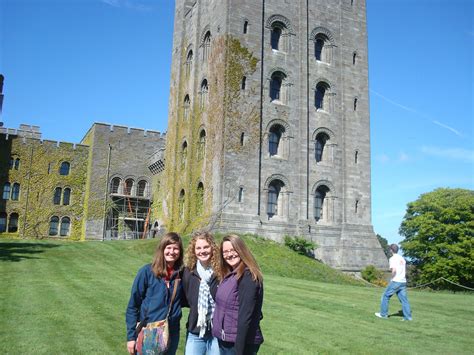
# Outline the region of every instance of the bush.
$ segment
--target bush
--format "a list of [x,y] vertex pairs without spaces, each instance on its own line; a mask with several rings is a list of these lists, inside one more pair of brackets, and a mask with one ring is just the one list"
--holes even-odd
[[292,250],[298,253],[299,254],[311,257],[314,257],[314,251],[317,247],[316,243],[313,242],[306,239],[302,237],[294,236],[296,237],[285,236],[284,239],[284,244]]
[[369,264],[366,268],[361,271],[361,275],[363,279],[371,283],[378,284],[382,281],[383,281],[383,272],[379,270],[374,266]]

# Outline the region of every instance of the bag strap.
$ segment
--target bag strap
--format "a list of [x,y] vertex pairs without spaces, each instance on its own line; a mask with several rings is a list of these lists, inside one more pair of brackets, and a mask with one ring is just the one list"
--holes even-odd
[[168,319],[170,314],[172,305],[175,298],[177,292],[177,288],[180,280],[179,278],[176,278],[174,282],[173,292],[172,295],[171,300],[169,306],[168,312],[166,318]]

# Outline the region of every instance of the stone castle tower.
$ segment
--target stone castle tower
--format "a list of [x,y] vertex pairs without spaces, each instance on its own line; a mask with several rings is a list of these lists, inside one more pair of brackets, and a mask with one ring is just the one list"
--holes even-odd
[[387,267],[387,261],[373,231],[371,221],[370,135],[366,14],[365,0],[238,0],[176,0],[172,66],[165,170],[161,177],[163,209],[163,219],[168,229],[187,231],[207,225],[216,230],[227,232],[254,233],[280,240],[286,235],[303,236],[317,243],[316,257],[337,268],[350,271],[372,264],[381,268]]

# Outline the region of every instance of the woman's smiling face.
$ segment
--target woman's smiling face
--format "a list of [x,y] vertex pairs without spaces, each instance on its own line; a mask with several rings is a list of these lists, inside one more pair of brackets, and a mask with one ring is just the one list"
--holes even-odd
[[197,258],[201,263],[202,264],[207,266],[209,263],[212,257],[212,248],[210,244],[204,239],[197,239],[195,246],[195,254]]

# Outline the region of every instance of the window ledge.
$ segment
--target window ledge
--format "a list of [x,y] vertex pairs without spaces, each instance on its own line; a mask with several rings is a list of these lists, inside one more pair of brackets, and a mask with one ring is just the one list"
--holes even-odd
[[285,106],[289,106],[287,105],[280,100],[272,100],[271,103],[276,105]]

